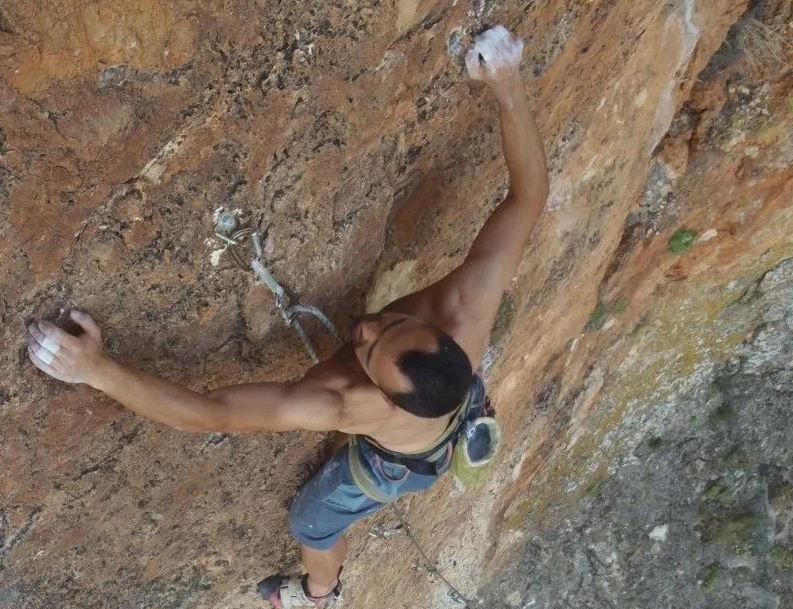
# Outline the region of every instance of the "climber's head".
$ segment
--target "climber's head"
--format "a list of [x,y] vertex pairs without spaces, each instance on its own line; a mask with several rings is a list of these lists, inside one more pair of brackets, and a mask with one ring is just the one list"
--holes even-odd
[[419,417],[438,417],[452,412],[464,398],[472,383],[472,367],[467,355],[451,337],[439,329],[412,316],[395,313],[382,313],[362,317],[351,327],[351,338],[358,358],[364,371],[390,401],[401,408]]

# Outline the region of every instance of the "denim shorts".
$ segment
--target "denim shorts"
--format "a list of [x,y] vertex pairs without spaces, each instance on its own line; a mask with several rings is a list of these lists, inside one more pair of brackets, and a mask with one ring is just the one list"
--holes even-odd
[[[314,549],[325,550],[335,545],[343,533],[355,522],[378,511],[386,504],[371,499],[358,486],[352,476],[349,461],[349,443],[326,463],[319,472],[304,485],[296,497],[291,507],[289,523],[292,535],[301,543]],[[363,462],[376,482],[379,489],[393,500],[407,493],[425,490],[431,486],[449,466],[447,462],[439,475],[422,475],[409,471],[406,466],[386,462],[372,451],[368,445],[362,444],[360,448]]]
[[[327,550],[336,544],[344,532],[355,522],[377,512],[388,503],[373,500],[362,491],[353,478],[350,466],[350,445],[348,444],[329,460],[300,490],[291,507],[289,523],[291,533],[302,544],[318,550]],[[411,471],[404,465],[387,462],[374,452],[367,443],[361,443],[359,447],[362,463],[375,482],[378,490],[392,500],[408,493],[429,489],[449,468],[451,463],[451,445],[436,475],[424,475]],[[484,403],[484,388],[478,376],[473,389],[473,401],[478,404]]]

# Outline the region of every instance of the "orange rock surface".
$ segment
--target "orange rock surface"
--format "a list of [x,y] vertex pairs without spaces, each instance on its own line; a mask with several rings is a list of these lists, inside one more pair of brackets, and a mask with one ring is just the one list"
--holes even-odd
[[[493,98],[464,75],[461,50],[485,23],[503,23],[526,39],[524,73],[546,143],[551,177],[551,198],[498,320],[487,376],[505,433],[505,451],[487,489],[463,494],[449,480],[404,505],[418,539],[470,596],[507,562],[516,539],[515,523],[560,501],[552,474],[569,439],[585,432],[620,366],[655,341],[630,341],[674,302],[691,301],[708,289],[757,276],[793,252],[793,102],[790,71],[740,42],[748,4],[741,0],[534,2],[225,2],[10,2],[0,7],[0,308],[0,600],[19,607],[260,607],[253,585],[261,577],[296,562],[296,549],[285,528],[289,499],[320,459],[324,438],[314,433],[191,436],[139,418],[95,392],[46,379],[25,360],[24,323],[34,317],[57,318],[66,307],[83,306],[102,324],[110,353],[199,390],[237,382],[295,379],[311,365],[299,342],[274,311],[269,293],[232,265],[213,236],[218,210],[238,210],[243,220],[266,227],[270,268],[285,284],[344,326],[351,315],[427,284],[455,266],[506,187]],[[410,567],[418,560],[407,538],[371,539],[364,524],[352,531],[345,606],[390,608],[455,606],[443,584]],[[668,240],[680,227],[696,230],[701,240],[683,257],[668,253]],[[768,3],[776,26],[788,27],[790,2]],[[333,343],[312,325],[321,352],[329,354]],[[582,390],[574,409],[562,399]]]

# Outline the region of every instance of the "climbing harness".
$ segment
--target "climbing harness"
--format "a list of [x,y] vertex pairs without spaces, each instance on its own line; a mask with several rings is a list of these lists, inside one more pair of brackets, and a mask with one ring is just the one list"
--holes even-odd
[[423,451],[410,453],[395,452],[384,447],[371,437],[363,435],[351,434],[349,440],[349,463],[352,476],[359,488],[370,498],[381,503],[391,503],[394,499],[381,491],[366,464],[366,459],[362,451],[368,449],[384,461],[404,466],[416,474],[437,476],[443,472],[448,465],[451,452],[470,409],[473,392],[469,391],[464,399],[455,411],[447,427],[429,449]]
[[495,411],[486,395],[480,402],[473,387],[454,412],[445,430],[429,449],[412,453],[396,452],[384,447],[369,436],[353,434],[349,439],[349,463],[352,476],[359,488],[370,498],[381,503],[390,503],[394,499],[382,492],[367,465],[365,451],[370,451],[386,462],[405,466],[409,471],[422,475],[439,475],[447,470],[466,488],[477,488],[485,483],[501,442],[501,428],[494,417]]
[[[215,236],[226,245],[229,256],[240,269],[252,271],[257,280],[271,291],[275,298],[275,305],[281,314],[286,325],[294,328],[306,348],[311,359],[316,365],[320,361],[315,348],[299,319],[299,315],[309,315],[316,318],[338,342],[342,340],[334,324],[326,315],[315,306],[298,303],[294,295],[286,290],[275,278],[262,261],[263,255],[260,232],[250,227],[237,228],[237,220],[232,212],[223,212],[218,217]],[[247,262],[240,250],[245,240],[249,240],[254,255]]]

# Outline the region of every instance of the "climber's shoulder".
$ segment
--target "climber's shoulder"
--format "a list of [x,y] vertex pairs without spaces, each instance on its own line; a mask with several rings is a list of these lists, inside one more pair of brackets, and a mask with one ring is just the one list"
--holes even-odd
[[471,292],[458,289],[454,281],[454,272],[452,274],[420,291],[413,293],[394,301],[385,307],[383,311],[411,315],[437,327],[453,338],[464,350],[474,364],[480,361],[486,347],[491,321],[483,318],[490,312],[486,310],[486,304],[492,299],[475,295]]

